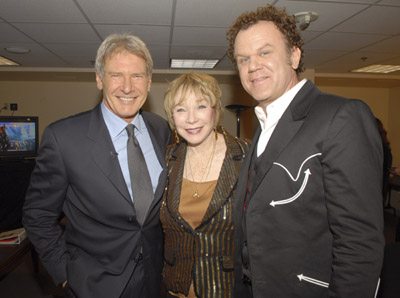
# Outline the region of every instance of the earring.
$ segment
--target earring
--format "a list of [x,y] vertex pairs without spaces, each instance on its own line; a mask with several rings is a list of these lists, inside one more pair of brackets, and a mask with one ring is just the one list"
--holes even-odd
[[214,128],[215,136],[215,140],[218,140],[218,133],[217,128]]
[[176,129],[174,130],[175,134],[175,139],[176,143],[179,143],[180,141],[180,139]]

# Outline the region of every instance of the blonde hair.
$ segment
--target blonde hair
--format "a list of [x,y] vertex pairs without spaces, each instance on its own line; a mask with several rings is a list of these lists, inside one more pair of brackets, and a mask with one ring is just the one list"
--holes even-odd
[[[187,95],[192,91],[198,99],[201,100],[205,99],[210,101],[211,106],[215,112],[214,126],[216,127],[220,122],[222,120],[223,114],[221,103],[222,92],[215,78],[205,74],[190,73],[181,75],[170,83],[164,97],[164,107],[170,127],[173,131],[175,128],[173,117],[173,110],[175,106],[186,101]],[[180,98],[176,97],[180,96]]]

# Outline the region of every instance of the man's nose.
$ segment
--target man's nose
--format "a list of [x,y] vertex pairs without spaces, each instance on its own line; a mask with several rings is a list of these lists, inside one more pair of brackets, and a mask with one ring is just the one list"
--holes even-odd
[[259,58],[255,57],[253,57],[249,59],[249,66],[248,71],[250,72],[254,72],[260,69],[261,68],[261,64],[259,60]]
[[131,92],[135,89],[135,86],[133,80],[129,78],[124,78],[122,86],[122,91],[126,94],[130,93]]

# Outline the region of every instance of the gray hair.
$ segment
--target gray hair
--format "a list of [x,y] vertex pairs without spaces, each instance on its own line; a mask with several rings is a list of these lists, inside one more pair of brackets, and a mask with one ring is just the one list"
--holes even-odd
[[126,51],[130,53],[140,57],[145,60],[147,68],[147,76],[152,77],[153,63],[150,53],[145,44],[139,37],[125,33],[121,34],[114,34],[110,35],[103,41],[98,50],[95,63],[95,70],[101,79],[103,78],[105,61],[113,55],[119,53]]

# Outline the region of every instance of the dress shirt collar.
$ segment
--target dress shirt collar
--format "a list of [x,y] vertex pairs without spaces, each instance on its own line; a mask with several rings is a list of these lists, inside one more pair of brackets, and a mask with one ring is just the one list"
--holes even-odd
[[[128,123],[110,111],[105,105],[103,100],[101,104],[101,108],[104,120],[109,131],[111,138],[113,141],[122,134],[126,134],[126,130],[125,129],[126,127],[129,123]],[[139,113],[130,123],[135,125],[135,131],[141,133],[144,126],[144,121],[140,113]]]
[[304,79],[299,82],[287,92],[266,107],[266,114],[261,106],[257,106],[255,109],[255,113],[260,123],[262,130],[264,130],[267,126],[267,116],[269,125],[277,123],[295,96],[307,81],[308,80]]

